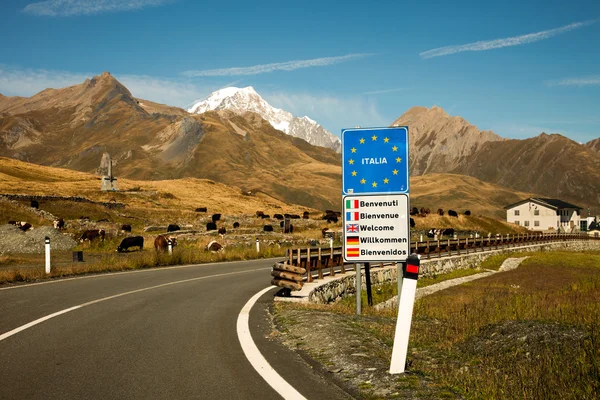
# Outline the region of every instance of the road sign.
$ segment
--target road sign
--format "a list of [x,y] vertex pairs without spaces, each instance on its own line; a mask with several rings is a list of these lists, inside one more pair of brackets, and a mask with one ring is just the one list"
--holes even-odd
[[410,239],[408,207],[409,198],[408,194],[394,194],[390,195],[355,195],[343,197],[344,260],[348,262],[396,261],[404,261],[410,253]]
[[393,127],[392,128],[346,129],[342,131],[342,189],[344,195],[359,194],[378,194],[409,193],[408,148],[408,127]]

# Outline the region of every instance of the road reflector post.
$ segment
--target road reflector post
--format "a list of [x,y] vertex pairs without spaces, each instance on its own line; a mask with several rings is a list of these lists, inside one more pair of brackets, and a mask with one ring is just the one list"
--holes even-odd
[[167,240],[168,249],[168,253],[171,255],[173,251],[173,249],[172,240],[170,239]]
[[260,251],[260,247],[259,240],[260,239],[256,238],[256,250],[258,254]]
[[47,235],[45,238],[45,272],[46,274],[50,274],[51,270],[50,255],[50,239]]
[[420,266],[420,256],[412,253],[403,264],[403,278],[402,289],[398,299],[398,315],[393,345],[392,356],[389,373],[391,374],[405,373],[409,337],[416,292],[417,282]]

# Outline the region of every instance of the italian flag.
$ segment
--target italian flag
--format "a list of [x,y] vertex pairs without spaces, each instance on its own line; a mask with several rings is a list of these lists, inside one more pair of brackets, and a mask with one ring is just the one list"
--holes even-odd
[[357,200],[346,200],[346,209],[355,209],[359,208],[359,201]]

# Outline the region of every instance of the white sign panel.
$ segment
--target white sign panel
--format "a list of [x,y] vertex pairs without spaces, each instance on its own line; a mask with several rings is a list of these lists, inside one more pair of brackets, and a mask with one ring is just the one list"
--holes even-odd
[[344,243],[344,261],[349,262],[395,261],[405,261],[410,253],[409,206],[409,199],[407,194],[396,194],[392,195],[368,195],[346,196],[343,199],[344,213],[343,211],[345,236]]

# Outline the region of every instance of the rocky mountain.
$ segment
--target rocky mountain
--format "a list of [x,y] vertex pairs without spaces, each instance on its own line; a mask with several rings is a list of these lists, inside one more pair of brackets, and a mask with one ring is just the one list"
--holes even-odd
[[288,135],[274,128],[257,114],[248,112],[241,116],[229,111],[214,111],[194,116],[181,109],[158,104],[133,97],[129,90],[107,72],[79,84],[61,89],[47,89],[29,98],[4,97],[0,99],[0,155],[47,166],[63,167],[84,172],[95,173],[100,165],[103,153],[108,152],[113,160],[113,173],[118,177],[144,180],[172,179],[189,177],[210,179],[249,191],[261,191],[283,201],[321,209],[335,207],[339,201],[340,173],[340,155],[329,149],[310,145],[305,141]]
[[527,193],[537,193],[550,197],[562,199],[581,206],[597,206],[600,201],[600,158],[594,150],[594,142],[583,145],[557,134],[548,135],[543,133],[536,137],[522,140],[503,139],[491,131],[481,131],[460,117],[451,117],[440,108],[435,106],[430,109],[422,107],[413,107],[394,122],[393,126],[409,125],[410,167],[412,176],[436,173],[451,173],[471,176],[483,181]]
[[595,139],[586,143],[585,146],[597,152],[598,153],[600,153],[600,138],[596,138],[598,139]]
[[201,114],[207,111],[216,110],[229,110],[241,115],[247,112],[253,112],[258,114],[267,121],[275,128],[292,136],[300,138],[316,146],[328,147],[338,152],[342,151],[340,139],[325,129],[315,121],[306,116],[300,118],[293,116],[290,112],[273,107],[268,103],[251,87],[242,88],[228,87],[212,93],[208,98],[192,106],[188,111],[194,114]]

